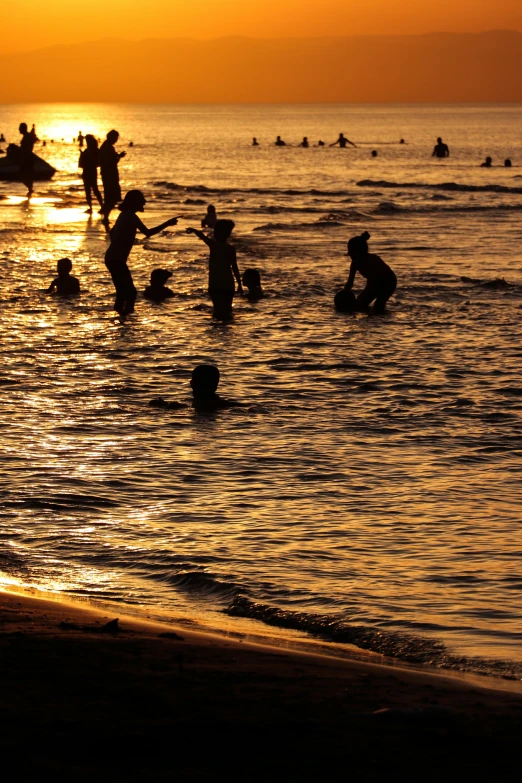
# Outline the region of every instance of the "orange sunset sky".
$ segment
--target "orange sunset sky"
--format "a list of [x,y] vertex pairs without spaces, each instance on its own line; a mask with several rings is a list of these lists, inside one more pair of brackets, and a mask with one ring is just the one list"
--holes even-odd
[[65,0],[5,0],[2,4],[2,48],[4,53],[20,52],[61,43],[76,43],[108,37],[115,37],[134,40],[150,37],[188,37],[207,39],[230,35],[265,37],[371,34],[404,34],[434,32],[474,32],[503,29],[522,30],[522,0],[148,0],[142,3],[135,0],[89,0],[85,3]]

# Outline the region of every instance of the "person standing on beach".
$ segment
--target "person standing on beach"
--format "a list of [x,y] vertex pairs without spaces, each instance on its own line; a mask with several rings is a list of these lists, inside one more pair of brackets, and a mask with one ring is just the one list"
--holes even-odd
[[34,160],[33,149],[35,144],[38,139],[35,130],[34,124],[30,133],[26,123],[21,123],[19,127],[19,131],[22,135],[20,146],[20,175],[22,183],[28,188],[28,198],[32,195],[33,191],[34,172]]
[[146,200],[142,192],[138,190],[131,190],[126,195],[119,208],[121,212],[110,233],[111,243],[105,255],[105,263],[111,275],[116,291],[116,296],[114,308],[121,316],[133,312],[137,293],[127,261],[135,241],[138,230],[147,237],[154,236],[170,226],[176,226],[178,218],[172,218],[157,227],[150,229],[145,226],[136,213],[144,210]]
[[386,303],[396,289],[397,279],[393,271],[379,256],[369,253],[368,245],[369,233],[365,231],[362,235],[354,237],[348,241],[348,255],[351,259],[351,263],[349,275],[344,291],[351,292],[357,271],[367,281],[365,289],[358,296],[356,302],[357,309],[364,310],[375,300],[373,311],[376,315],[384,313]]
[[110,213],[121,199],[121,191],[119,179],[118,163],[126,154],[125,152],[117,153],[114,147],[119,138],[119,133],[115,130],[111,130],[107,135],[105,140],[102,144],[100,150],[100,167],[104,192],[103,207],[104,222],[108,224]]
[[440,159],[448,158],[450,155],[449,147],[442,141],[441,137],[439,137],[433,151],[432,156]]
[[351,141],[341,132],[337,141],[329,145],[330,147],[338,145],[342,148],[346,148],[348,144],[349,144],[355,148],[356,148],[356,144]]
[[92,198],[91,191],[96,197],[101,208],[101,213],[103,210],[103,200],[98,187],[97,178],[97,170],[100,164],[99,157],[98,140],[91,134],[85,135],[86,149],[81,152],[78,165],[82,170],[82,177],[88,206],[87,213],[92,215]]
[[210,252],[209,261],[209,282],[208,291],[213,303],[215,317],[222,319],[229,319],[232,313],[232,303],[235,292],[234,277],[237,282],[238,293],[243,294],[241,279],[237,263],[236,249],[227,242],[235,224],[230,220],[221,219],[216,222],[214,229],[214,238],[209,237],[201,231],[190,227],[186,229],[187,233],[194,234],[209,247]]

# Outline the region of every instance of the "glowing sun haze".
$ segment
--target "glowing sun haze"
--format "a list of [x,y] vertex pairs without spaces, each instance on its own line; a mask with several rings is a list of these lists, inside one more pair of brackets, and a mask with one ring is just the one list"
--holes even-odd
[[56,44],[75,43],[109,37],[137,40],[149,37],[173,38],[184,37],[207,39],[235,35],[269,38],[279,37],[368,34],[404,34],[446,31],[459,32],[477,32],[494,29],[522,29],[522,0],[394,0],[255,0],[149,0],[145,3],[134,0],[90,0],[85,4],[68,0],[4,0],[2,12],[3,53],[20,52]]

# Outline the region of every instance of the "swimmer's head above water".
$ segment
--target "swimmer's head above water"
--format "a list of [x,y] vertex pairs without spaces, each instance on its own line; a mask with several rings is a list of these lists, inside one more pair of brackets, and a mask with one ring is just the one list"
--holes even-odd
[[216,392],[219,383],[220,377],[219,369],[214,365],[206,364],[202,364],[195,367],[192,372],[190,384],[195,398],[208,397],[212,397]]

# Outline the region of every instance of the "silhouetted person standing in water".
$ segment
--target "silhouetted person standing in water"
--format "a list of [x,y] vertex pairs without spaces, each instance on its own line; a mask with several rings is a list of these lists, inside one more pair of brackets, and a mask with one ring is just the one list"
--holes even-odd
[[303,139],[301,143],[300,142],[299,147],[304,148],[308,148],[309,146],[309,142],[307,137],[303,137]]
[[20,146],[20,174],[22,183],[28,188],[28,198],[32,195],[33,191],[34,169],[34,162],[33,149],[37,139],[34,125],[29,133],[26,123],[21,123],[19,127],[19,131],[22,135]]
[[369,253],[367,241],[371,236],[367,231],[361,235],[350,239],[348,243],[348,255],[351,259],[351,263],[349,275],[345,288],[347,292],[351,291],[357,271],[367,282],[365,288],[356,299],[357,309],[366,309],[375,300],[373,312],[377,314],[384,313],[387,300],[391,297],[396,288],[397,280],[393,271],[379,256]]
[[253,137],[252,146],[259,146],[259,144],[256,137]]
[[111,275],[116,291],[116,296],[114,308],[121,316],[133,311],[137,292],[133,282],[131,273],[127,265],[127,260],[135,241],[138,230],[148,238],[159,233],[166,228],[177,224],[177,218],[173,218],[154,228],[148,229],[135,213],[144,211],[146,200],[142,192],[138,190],[131,190],[126,195],[120,207],[121,213],[117,219],[110,233],[111,243],[105,255],[105,263]]
[[103,200],[98,187],[97,178],[97,170],[100,164],[99,157],[98,140],[91,134],[87,134],[85,138],[86,144],[86,149],[81,152],[78,165],[82,170],[82,177],[88,206],[87,213],[92,214],[92,199],[91,190],[97,200],[103,212]]
[[440,159],[448,158],[450,155],[449,147],[444,143],[440,137],[439,137],[432,153],[432,157],[436,157]]
[[283,141],[280,136],[277,136],[275,144],[275,146],[286,146],[286,142]]
[[487,156],[485,160],[481,165],[482,168],[491,168],[492,164],[492,158],[489,156]]
[[108,223],[110,213],[121,199],[121,191],[119,179],[118,163],[126,154],[125,152],[117,153],[114,147],[119,137],[119,133],[115,130],[111,130],[107,135],[106,139],[102,144],[100,150],[100,167],[104,192],[103,207],[104,222]]
[[356,148],[356,144],[351,141],[341,132],[337,141],[329,145],[330,147],[338,145],[342,148],[346,148],[348,144]]
[[84,142],[86,138],[82,133],[82,131],[79,131],[79,133],[77,139],[80,149],[83,148]]

